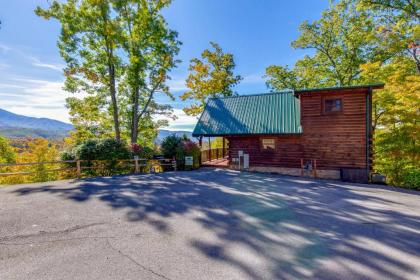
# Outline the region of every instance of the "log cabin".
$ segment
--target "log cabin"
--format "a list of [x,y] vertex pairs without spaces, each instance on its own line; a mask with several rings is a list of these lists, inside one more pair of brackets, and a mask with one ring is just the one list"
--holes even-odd
[[321,178],[338,179],[355,182],[368,182],[372,167],[372,90],[384,88],[383,84],[281,91],[261,94],[243,95],[221,98],[213,98],[209,99],[202,114],[197,123],[193,132],[193,137],[199,137],[200,141],[204,137],[223,137],[228,144],[228,166],[232,168],[244,168],[250,171],[277,173],[292,175],[309,175]]

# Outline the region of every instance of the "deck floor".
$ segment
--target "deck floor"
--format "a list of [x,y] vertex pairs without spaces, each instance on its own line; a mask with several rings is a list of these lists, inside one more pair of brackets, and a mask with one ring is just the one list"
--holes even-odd
[[219,158],[221,159],[210,160],[212,161],[207,161],[202,163],[202,166],[213,167],[222,167],[227,168],[228,166],[228,158]]

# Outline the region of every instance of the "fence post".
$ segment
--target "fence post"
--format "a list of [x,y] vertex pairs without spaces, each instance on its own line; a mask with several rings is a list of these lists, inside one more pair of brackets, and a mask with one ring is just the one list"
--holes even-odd
[[173,164],[174,171],[177,171],[177,165],[176,160],[174,157],[172,162]]
[[138,157],[136,157],[134,158],[135,162],[135,172],[136,174],[139,173],[139,168]]
[[80,180],[81,176],[81,168],[80,161],[78,158],[76,162],[77,172],[77,178],[79,178]]

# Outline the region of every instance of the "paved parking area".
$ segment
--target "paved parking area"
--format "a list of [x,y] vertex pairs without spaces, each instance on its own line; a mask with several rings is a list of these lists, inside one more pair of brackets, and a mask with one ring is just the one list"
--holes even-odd
[[202,169],[198,171],[126,176],[12,186],[0,188],[0,279],[230,279],[420,279],[420,192],[413,192],[382,186],[357,185],[331,181],[320,181],[275,175],[247,173],[225,170]]

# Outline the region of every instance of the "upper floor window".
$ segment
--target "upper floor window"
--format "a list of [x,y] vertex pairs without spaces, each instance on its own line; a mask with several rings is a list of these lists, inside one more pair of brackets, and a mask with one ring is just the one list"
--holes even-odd
[[342,110],[342,99],[340,98],[336,98],[332,99],[324,99],[324,113],[332,113],[341,112]]
[[265,150],[275,150],[275,139],[271,138],[262,138],[261,142],[262,146],[262,149]]

